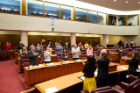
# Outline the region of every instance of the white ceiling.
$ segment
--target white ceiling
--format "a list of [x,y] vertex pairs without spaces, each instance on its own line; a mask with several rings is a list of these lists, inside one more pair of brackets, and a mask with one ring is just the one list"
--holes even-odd
[[[139,3],[140,1],[140,0],[115,0],[117,1],[111,0],[78,0],[76,1],[80,1],[88,3],[97,5],[108,8],[116,10],[127,11],[140,10],[140,3],[138,5],[138,1]],[[128,3],[125,2],[128,1]]]

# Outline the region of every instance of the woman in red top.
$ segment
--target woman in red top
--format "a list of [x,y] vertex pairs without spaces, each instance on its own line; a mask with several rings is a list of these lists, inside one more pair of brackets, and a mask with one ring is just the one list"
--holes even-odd
[[8,50],[11,50],[11,43],[9,43],[8,46]]
[[10,50],[11,49],[11,45],[7,42],[6,43],[4,46],[5,46],[5,50]]
[[83,46],[80,41],[79,46],[81,53],[83,49]]

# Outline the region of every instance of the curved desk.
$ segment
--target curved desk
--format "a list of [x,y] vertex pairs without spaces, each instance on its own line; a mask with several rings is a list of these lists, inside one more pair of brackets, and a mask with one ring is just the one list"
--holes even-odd
[[[35,85],[35,87],[38,91],[42,93],[46,93],[46,89],[54,87],[56,87],[58,91],[60,91],[72,86],[82,82],[84,82],[77,77],[82,76],[83,76],[83,73],[82,72],[78,72],[73,74],[63,76],[52,80],[48,81]],[[109,74],[123,72],[123,71],[127,71],[128,67],[128,65],[120,65],[122,66],[117,66],[117,70],[115,71],[109,72]],[[95,76],[96,78],[97,75],[97,71],[96,69]]]

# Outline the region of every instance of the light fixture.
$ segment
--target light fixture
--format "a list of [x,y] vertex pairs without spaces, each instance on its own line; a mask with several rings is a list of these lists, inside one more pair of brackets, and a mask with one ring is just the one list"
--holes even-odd
[[43,33],[43,35],[44,35],[44,34]]
[[125,2],[128,3],[128,1]]
[[137,3],[140,4],[140,2]]
[[118,0],[113,0],[116,1]]

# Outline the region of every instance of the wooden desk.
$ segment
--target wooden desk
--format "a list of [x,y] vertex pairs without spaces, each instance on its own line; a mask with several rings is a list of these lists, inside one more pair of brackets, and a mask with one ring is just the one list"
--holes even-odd
[[8,52],[9,58],[15,58],[15,50],[5,50]]
[[18,54],[19,53],[15,52],[15,62],[17,65],[18,61]]
[[123,58],[125,57],[122,57],[120,60],[120,65],[128,65],[127,61]]
[[[52,80],[48,81],[35,85],[35,88],[42,93],[46,93],[46,91],[45,90],[49,88],[56,87],[58,90],[59,91],[63,90],[67,88],[82,82],[84,82],[77,77],[82,76],[83,76],[83,73],[82,72],[78,72],[73,74],[63,76]],[[117,71],[109,72],[109,74],[123,72],[123,71],[127,71],[128,68],[128,65],[120,65],[122,66],[117,66]],[[95,72],[95,77],[98,75],[96,73],[98,72]],[[127,68],[127,69],[123,69],[126,68]]]
[[107,55],[108,58],[112,61],[118,61],[119,63],[119,53],[117,52],[109,52]]
[[[27,68],[29,67],[24,67],[24,73],[25,81],[27,84],[29,86],[33,84],[34,84],[48,80],[62,76],[69,74],[78,72],[82,71],[83,67],[82,61],[86,61],[86,58],[85,60],[73,61],[69,61],[69,63],[63,62],[54,62],[54,64],[52,65],[48,65],[44,64],[43,63],[41,67],[33,67],[29,69]],[[109,72],[116,71],[117,69],[117,65],[113,63],[110,63],[109,66]]]

